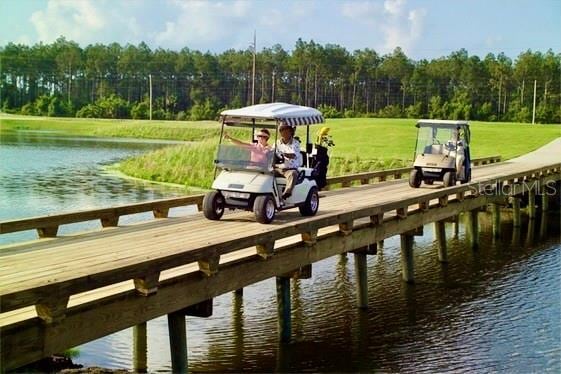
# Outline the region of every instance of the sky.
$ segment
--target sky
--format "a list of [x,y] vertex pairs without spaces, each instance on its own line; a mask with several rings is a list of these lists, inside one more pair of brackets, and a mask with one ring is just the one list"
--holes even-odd
[[0,0],[0,47],[12,42],[30,45],[41,42],[50,43],[62,36],[85,47],[90,44],[118,42],[122,45],[145,42],[153,49],[159,48],[179,50],[185,47],[206,52],[219,53],[232,48],[238,50],[249,48],[253,41],[253,32],[257,34],[257,51],[278,44],[290,51],[298,38],[323,44],[338,44],[350,51],[367,48],[373,49],[382,54],[390,53],[399,45],[409,57],[417,60],[443,57],[464,47],[470,55],[483,57],[488,53],[504,53],[513,59],[526,50],[546,52],[550,48],[556,53],[561,53],[561,0],[283,0],[189,0]]

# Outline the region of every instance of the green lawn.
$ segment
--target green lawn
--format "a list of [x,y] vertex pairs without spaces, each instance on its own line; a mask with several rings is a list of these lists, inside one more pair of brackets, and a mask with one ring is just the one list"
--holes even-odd
[[[336,144],[332,155],[338,157],[346,157],[357,154],[362,158],[375,158],[412,160],[416,135],[415,120],[407,119],[380,119],[358,118],[356,119],[331,119],[326,122],[331,129],[331,134]],[[482,157],[500,154],[505,160],[524,154],[541,146],[556,138],[561,136],[561,125],[534,125],[515,123],[490,123],[470,121],[472,139],[471,148],[473,157]]]
[[72,118],[56,118],[0,115],[0,130],[44,130],[59,131],[63,134],[78,136],[119,137],[194,141],[217,137],[219,133],[220,127],[217,121],[201,121],[197,122],[187,121],[163,121],[125,120],[88,119]]
[[[124,173],[135,177],[152,180],[208,188],[212,182],[213,170],[212,160],[216,149],[219,126],[217,122],[211,121],[198,122],[114,120],[58,119],[16,116],[1,116],[0,121],[0,131],[13,129],[40,130],[54,130],[70,135],[147,138],[160,139],[193,140],[202,142],[196,146],[177,146],[154,151],[123,162],[117,167]],[[313,138],[317,130],[323,126],[331,127],[331,134],[336,145],[332,148],[329,174],[334,175],[405,166],[411,164],[416,135],[415,120],[407,119],[391,119],[358,118],[354,119],[328,119],[326,124],[313,126],[310,132]],[[534,125],[515,123],[496,123],[470,122],[472,138],[471,148],[473,158],[495,155],[501,155],[503,159],[513,158],[538,148],[556,138],[561,136],[561,125]],[[305,128],[301,128],[296,133],[305,140]]]

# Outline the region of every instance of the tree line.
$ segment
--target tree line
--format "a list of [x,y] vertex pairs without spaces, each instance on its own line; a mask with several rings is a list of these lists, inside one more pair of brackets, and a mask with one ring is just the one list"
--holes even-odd
[[137,45],[97,44],[82,48],[75,42],[61,37],[51,44],[38,43],[32,46],[10,43],[0,48],[0,108],[6,112],[34,115],[146,119],[149,115],[149,92],[152,87],[154,119],[214,119],[222,109],[276,101],[317,107],[328,117],[357,117],[361,116],[457,119],[528,122],[532,120],[534,104],[534,85],[536,89],[536,121],[543,123],[561,123],[561,54],[528,50],[519,54],[514,61],[503,53],[486,55],[483,59],[462,49],[438,59],[413,61],[399,47],[389,54],[382,55],[368,48],[351,52],[336,44],[320,44],[299,39],[291,52],[278,45],[255,52],[256,70],[253,80],[253,52],[249,50],[228,50],[219,54],[205,53],[187,48],[176,51],[160,48],[152,50],[144,42]]

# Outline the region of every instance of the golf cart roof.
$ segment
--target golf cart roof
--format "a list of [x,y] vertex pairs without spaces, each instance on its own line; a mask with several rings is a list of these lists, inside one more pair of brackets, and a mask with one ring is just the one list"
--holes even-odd
[[461,127],[467,127],[469,126],[468,121],[462,120],[450,120],[422,119],[417,121],[416,127],[423,127],[427,126],[436,127],[454,128]]
[[314,108],[290,104],[278,103],[260,104],[237,109],[226,110],[221,112],[221,116],[224,123],[249,123],[274,121],[275,126],[277,122],[283,122],[291,126],[307,125],[323,123],[324,119],[321,112]]

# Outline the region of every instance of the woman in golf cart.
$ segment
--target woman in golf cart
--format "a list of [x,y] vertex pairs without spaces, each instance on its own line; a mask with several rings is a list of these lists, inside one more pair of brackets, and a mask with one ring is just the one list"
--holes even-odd
[[294,137],[295,129],[291,126],[283,122],[279,127],[279,131],[281,138],[277,140],[276,147],[276,154],[278,159],[283,161],[280,163],[275,164],[275,173],[286,178],[287,182],[282,195],[283,200],[291,196],[298,174],[298,169],[302,164],[302,157],[300,149],[300,143]]
[[251,153],[250,160],[253,165],[260,165],[266,162],[267,158],[267,153],[272,150],[271,146],[268,144],[268,140],[270,137],[270,133],[268,129],[262,128],[256,135],[257,143],[247,143],[239,140],[232,137],[226,133],[224,134],[224,138],[229,140],[233,143],[241,146],[245,146],[250,148]]

